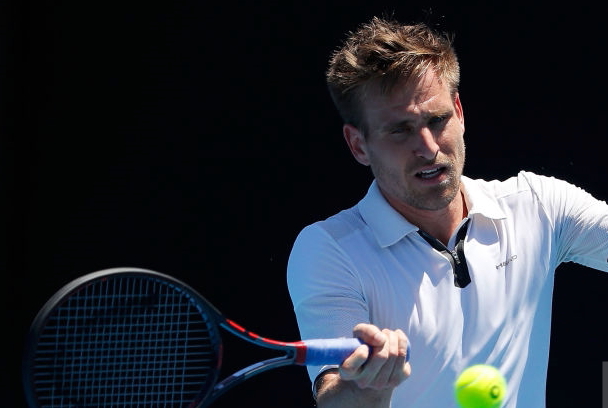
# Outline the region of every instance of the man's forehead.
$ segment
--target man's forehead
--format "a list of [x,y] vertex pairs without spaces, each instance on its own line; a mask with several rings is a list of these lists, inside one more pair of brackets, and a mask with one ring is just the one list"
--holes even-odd
[[369,112],[388,109],[400,109],[416,111],[423,109],[426,111],[440,111],[445,109],[444,105],[452,100],[449,88],[444,82],[439,80],[430,69],[425,75],[419,78],[411,78],[407,80],[402,80],[396,83],[394,87],[388,92],[383,92],[379,86],[369,88],[367,108]]

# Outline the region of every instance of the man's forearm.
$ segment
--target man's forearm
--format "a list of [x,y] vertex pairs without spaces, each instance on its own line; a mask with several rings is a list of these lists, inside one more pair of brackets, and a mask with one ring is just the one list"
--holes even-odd
[[369,388],[364,389],[360,388],[352,381],[347,381],[341,380],[338,372],[327,372],[319,381],[317,395],[317,408],[389,408],[393,390],[391,389],[377,390]]

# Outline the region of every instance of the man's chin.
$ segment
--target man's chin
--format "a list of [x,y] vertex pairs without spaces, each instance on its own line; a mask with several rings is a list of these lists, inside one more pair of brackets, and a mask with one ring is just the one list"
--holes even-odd
[[447,190],[443,189],[437,189],[440,191],[432,192],[426,192],[413,199],[412,205],[420,210],[433,211],[437,211],[445,209],[453,202],[460,190],[458,189],[451,189]]

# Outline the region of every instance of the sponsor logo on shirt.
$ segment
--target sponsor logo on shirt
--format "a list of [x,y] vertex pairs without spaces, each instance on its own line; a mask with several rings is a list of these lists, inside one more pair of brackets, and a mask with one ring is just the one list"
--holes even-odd
[[503,267],[505,267],[515,260],[517,259],[517,255],[513,255],[507,259],[503,262],[502,262],[495,266],[497,270]]

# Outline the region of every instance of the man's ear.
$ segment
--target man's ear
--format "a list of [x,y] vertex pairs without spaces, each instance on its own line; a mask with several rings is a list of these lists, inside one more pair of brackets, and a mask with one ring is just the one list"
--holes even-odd
[[370,163],[367,148],[366,140],[363,134],[359,129],[354,126],[350,124],[345,124],[343,127],[343,135],[350,150],[355,159],[360,163],[368,167]]
[[456,112],[457,117],[458,117],[462,127],[464,133],[464,114],[462,104],[459,95],[459,93],[456,93],[454,100],[454,104]]

